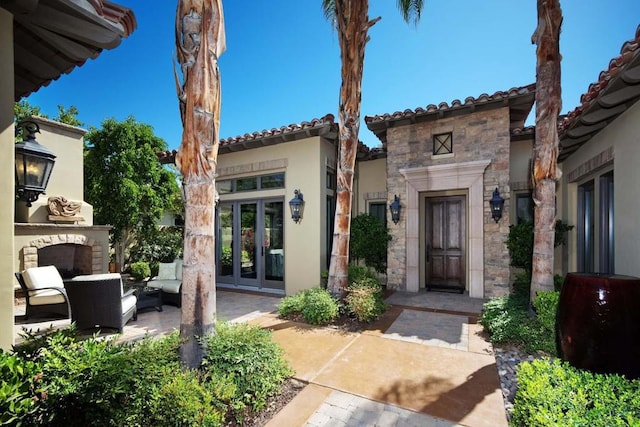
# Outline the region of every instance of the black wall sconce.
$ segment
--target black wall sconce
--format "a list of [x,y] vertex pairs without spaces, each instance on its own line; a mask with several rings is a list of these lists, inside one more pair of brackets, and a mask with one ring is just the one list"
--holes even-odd
[[493,193],[493,195],[489,202],[490,204],[492,217],[497,224],[501,218],[504,204],[504,200],[501,196],[497,187],[496,188]]
[[302,220],[305,202],[304,203],[303,195],[297,188],[294,192],[294,197],[289,201],[289,205],[291,212],[291,216],[294,222],[298,223]]
[[400,200],[398,195],[394,195],[394,200],[391,204],[390,202],[389,208],[391,213],[391,217],[394,224],[398,223],[400,219],[400,213],[401,207]]
[[35,121],[26,120],[19,122],[16,128],[16,136],[22,130],[23,141],[15,144],[15,182],[16,198],[25,201],[28,207],[32,206],[32,202],[38,199],[40,194],[44,194],[55,162],[56,155],[48,149],[37,142],[35,138],[35,133],[40,133],[39,126]]

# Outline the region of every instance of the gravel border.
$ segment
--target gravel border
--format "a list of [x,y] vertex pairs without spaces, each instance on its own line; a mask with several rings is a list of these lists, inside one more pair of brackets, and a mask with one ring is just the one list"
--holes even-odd
[[494,354],[495,358],[506,411],[508,420],[510,420],[513,412],[514,402],[515,395],[518,387],[516,373],[517,366],[524,361],[532,361],[540,357],[538,356],[530,355],[514,347],[505,347],[507,348],[494,347]]

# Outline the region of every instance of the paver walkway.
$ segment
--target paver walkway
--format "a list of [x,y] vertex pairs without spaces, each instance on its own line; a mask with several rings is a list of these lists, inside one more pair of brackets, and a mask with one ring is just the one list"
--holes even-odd
[[[433,292],[416,294],[396,292],[386,301],[392,305],[383,317],[363,333],[350,333],[336,329],[319,327],[278,319],[275,312],[279,299],[269,296],[224,291],[219,289],[217,293],[218,319],[236,322],[247,321],[273,330],[273,340],[279,343],[296,373],[294,377],[308,385],[269,422],[268,427],[293,426],[489,426],[493,427],[508,426],[494,358],[491,347],[481,335],[482,327],[475,323],[483,302],[460,295]],[[164,312],[148,311],[140,314],[137,321],[128,323],[121,339],[139,339],[146,334],[161,335],[180,327],[180,310],[171,306],[164,306]],[[16,330],[23,326],[36,327],[48,326],[51,322],[41,324],[17,325]],[[57,326],[69,325],[69,319],[55,322]]]

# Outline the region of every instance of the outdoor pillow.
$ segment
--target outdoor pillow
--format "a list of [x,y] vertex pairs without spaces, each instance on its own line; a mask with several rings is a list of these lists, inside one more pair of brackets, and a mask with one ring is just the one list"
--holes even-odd
[[37,289],[55,287],[63,288],[64,284],[63,280],[55,266],[45,266],[41,267],[28,268],[22,273],[27,289]]
[[182,280],[182,272],[183,262],[181,259],[177,259],[175,262],[176,266],[175,275],[177,280]]
[[176,280],[176,266],[175,262],[169,263],[164,263],[160,262],[159,265],[159,269],[157,279],[160,280]]

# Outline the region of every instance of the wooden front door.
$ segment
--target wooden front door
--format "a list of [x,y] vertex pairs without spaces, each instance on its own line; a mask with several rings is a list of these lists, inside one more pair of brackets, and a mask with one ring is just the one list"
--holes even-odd
[[466,196],[449,196],[447,197],[426,198],[426,241],[425,252],[426,262],[425,267],[426,277],[425,286],[427,290],[439,288],[456,290],[461,292],[465,291],[466,269]]

